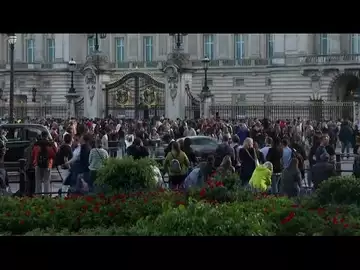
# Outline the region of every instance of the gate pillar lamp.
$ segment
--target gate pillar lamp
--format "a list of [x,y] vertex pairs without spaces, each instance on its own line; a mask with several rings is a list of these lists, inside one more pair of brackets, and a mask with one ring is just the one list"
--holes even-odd
[[36,97],[37,89],[36,88],[32,88],[32,102],[36,102]]
[[17,39],[16,35],[13,33],[9,34],[7,34],[8,36],[8,41],[10,48],[10,94],[9,107],[10,123],[13,123],[14,117],[14,52],[15,46]]
[[205,101],[206,99],[207,98],[212,97],[211,91],[209,90],[208,83],[207,73],[209,66],[210,60],[206,55],[202,61],[204,72],[204,85],[200,94],[201,101]]
[[183,37],[187,35],[186,33],[170,33],[170,36],[173,36],[175,39],[175,49],[180,50],[182,46],[183,42]]
[[104,39],[106,38],[106,34],[104,33],[97,33],[89,35],[90,38],[95,38],[95,43],[94,45],[95,53],[99,52],[99,39]]
[[71,85],[68,91],[69,94],[73,94],[77,92],[76,91],[74,87],[74,72],[76,68],[76,63],[73,59],[73,57],[69,62],[68,64],[71,75]]

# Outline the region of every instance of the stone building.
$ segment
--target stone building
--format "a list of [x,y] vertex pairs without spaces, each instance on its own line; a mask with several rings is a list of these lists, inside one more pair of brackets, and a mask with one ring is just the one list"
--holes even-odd
[[[239,102],[256,103],[271,102],[278,103],[307,102],[311,96],[316,96],[328,101],[351,101],[358,86],[360,63],[360,34],[189,34],[183,37],[184,52],[190,55],[190,64],[194,71],[190,88],[193,95],[199,94],[204,82],[204,73],[202,69],[201,59],[206,55],[211,60],[208,75],[208,84],[214,96],[214,103],[219,104],[235,104]],[[95,40],[86,34],[17,34],[18,39],[15,48],[15,105],[19,103],[34,107],[48,104],[61,106],[67,102],[65,97],[70,86],[69,60],[73,58],[76,62],[79,70],[85,64],[87,56],[94,50]],[[174,38],[166,34],[107,34],[105,39],[100,39],[100,50],[108,56],[108,64],[105,72],[112,82],[122,74],[134,71],[144,72],[158,78],[164,78],[164,74],[161,70],[162,65],[174,48]],[[0,102],[5,106],[9,95],[9,52],[6,34],[0,35],[0,87],[3,93]],[[74,73],[74,86],[81,99],[85,90],[84,77],[79,71]],[[33,87],[37,90],[35,103],[31,98]]]

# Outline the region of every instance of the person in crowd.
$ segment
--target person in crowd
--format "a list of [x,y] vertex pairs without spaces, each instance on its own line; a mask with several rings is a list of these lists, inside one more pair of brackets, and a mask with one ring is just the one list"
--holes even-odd
[[4,157],[6,153],[6,145],[5,141],[1,140],[0,141],[0,195],[4,196],[11,195],[12,195],[9,184],[9,177],[4,165]]
[[42,183],[44,183],[44,193],[50,193],[50,187],[51,171],[56,154],[57,150],[53,142],[49,140],[47,131],[43,131],[41,134],[41,137],[39,141],[35,142],[34,146],[32,150],[32,157],[33,165],[35,169],[35,193],[42,193]]
[[28,183],[26,193],[27,191],[28,195],[31,195],[35,193],[35,168],[32,159],[32,152],[35,142],[36,144],[37,138],[36,136],[33,136],[30,141],[30,145],[24,150],[24,156],[26,160],[25,167],[25,171],[27,178],[28,181],[26,182]]
[[311,169],[311,174],[310,176],[312,181],[314,185],[314,189],[318,188],[321,182],[328,180],[331,176],[336,176],[336,173],[334,165],[330,162],[330,156],[325,150],[321,155],[319,160],[316,163]]
[[268,152],[272,145],[273,141],[271,137],[266,137],[265,141],[265,145],[264,147],[260,149],[260,151],[262,154],[264,158],[264,160],[268,160],[267,159]]
[[241,166],[239,158],[239,152],[242,146],[240,143],[240,139],[238,135],[233,135],[232,138],[232,142],[231,146],[234,150],[234,156],[235,156],[232,164],[235,169],[236,172],[240,173],[240,166]]
[[239,154],[239,159],[241,163],[241,167],[240,178],[242,186],[247,186],[256,167],[259,163],[257,155],[256,157],[256,152],[253,146],[253,139],[248,137],[244,140],[243,147],[240,149]]
[[316,150],[315,155],[316,162],[320,160],[320,156],[324,153],[326,152],[329,156],[331,162],[335,161],[335,151],[333,147],[329,143],[329,136],[327,135],[322,135],[320,139],[320,143]]
[[[78,174],[82,174],[83,178],[83,179],[88,185],[88,186],[90,193],[93,189],[93,183],[90,182],[89,156],[91,149],[91,143],[92,139],[90,135],[86,133],[81,136],[80,142],[81,146],[80,144],[79,168]],[[79,178],[77,178],[76,187],[76,191],[78,192],[82,190],[82,183]]]
[[164,150],[165,158],[170,151],[171,153],[172,147],[172,143],[176,141],[169,135],[171,134],[165,134],[163,138],[163,140],[167,146]]
[[127,148],[127,154],[128,156],[132,156],[135,159],[133,160],[138,160],[138,159],[147,157],[149,156],[149,152],[147,148],[143,146],[143,143],[141,139],[139,138],[135,138],[132,145]]
[[189,160],[185,153],[181,151],[179,143],[174,141],[172,144],[172,149],[167,155],[164,162],[164,172],[168,173],[169,177],[170,188],[175,189],[179,188],[183,183],[188,173],[189,168],[190,164]]
[[264,155],[262,153],[259,148],[259,145],[256,141],[255,143],[254,141],[253,146],[256,152],[256,156],[258,157],[258,160],[260,164],[263,164],[265,161]]
[[89,159],[90,180],[90,186],[93,186],[93,183],[95,183],[97,172],[102,166],[104,161],[108,158],[109,158],[109,154],[108,153],[102,146],[102,142],[100,139],[96,139],[98,140],[95,140],[95,148],[94,148],[90,150]]
[[103,148],[107,151],[108,151],[109,147],[109,136],[110,130],[107,128],[105,128],[105,131],[101,139]]
[[183,142],[183,147],[181,149],[187,156],[189,160],[192,165],[192,166],[196,166],[197,162],[198,164],[197,159],[194,151],[191,147],[191,139],[189,138],[185,138]]
[[223,176],[230,175],[234,173],[235,173],[235,169],[232,165],[231,157],[228,155],[226,156],[225,156],[222,162],[218,168],[217,167],[217,172],[218,174]]
[[242,145],[244,141],[248,136],[249,138],[249,131],[245,123],[240,123],[239,128],[237,132],[237,134],[239,138],[240,142],[238,142]]
[[[348,121],[344,121],[340,129],[339,135],[339,139],[341,143],[341,153],[344,154],[346,150],[346,158],[348,159],[349,157],[350,149],[353,138],[353,131]],[[344,159],[344,156],[343,157]]]
[[293,148],[292,150],[289,146],[289,142],[286,138],[282,140],[282,161],[283,167],[284,169],[288,167],[290,164],[291,160],[293,156]]
[[[357,152],[353,154],[356,154],[355,157],[353,165],[353,174],[356,178],[360,178],[360,148],[358,145],[357,149],[356,147]],[[360,145],[360,139],[359,141],[359,145]]]
[[271,179],[273,170],[273,166],[270,161],[269,163],[268,161],[261,165],[257,166],[254,171],[249,182],[249,185],[253,192],[264,192],[268,191],[271,185]]
[[294,158],[292,158],[288,166],[284,169],[281,175],[280,190],[280,194],[290,197],[296,197],[300,194],[301,180],[301,173],[298,167],[298,159]]
[[228,135],[223,135],[222,139],[222,143],[218,145],[218,146],[215,152],[215,166],[218,167],[219,167],[225,156],[229,155],[231,158],[233,164],[235,160],[235,157],[234,150],[229,144],[229,139],[230,139]]
[[273,140],[272,146],[269,150],[267,156],[267,161],[271,162],[273,165],[273,169],[272,182],[271,189],[272,193],[277,194],[279,191],[282,169],[283,169],[282,162],[282,150],[281,143],[279,138],[275,138],[275,140]]
[[[69,166],[64,165],[68,162],[68,161],[72,159],[73,155],[72,148],[72,137],[70,133],[66,134],[65,134],[63,143],[56,154],[55,162],[55,166],[56,166],[58,171],[60,174],[63,181],[64,182],[67,178],[70,173],[69,170]],[[65,190],[62,191],[66,192]]]
[[199,187],[203,186],[206,181],[208,180],[211,175],[215,173],[216,169],[214,166],[214,156],[209,155],[211,156],[208,156],[206,162],[202,162],[194,169],[191,172],[186,178],[184,182],[184,186],[185,190],[188,190],[193,187]]
[[302,179],[306,178],[305,177],[305,165],[304,161],[307,159],[305,149],[302,142],[301,141],[301,137],[299,134],[295,134],[294,133],[292,142],[290,146],[290,147],[293,151],[293,155],[295,155],[299,162],[298,163],[298,167],[301,173]]

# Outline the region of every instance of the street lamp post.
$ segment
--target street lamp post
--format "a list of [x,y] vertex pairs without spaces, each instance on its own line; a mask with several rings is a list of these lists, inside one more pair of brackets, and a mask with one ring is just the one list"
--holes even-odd
[[95,46],[95,52],[99,52],[99,37],[100,39],[104,39],[106,38],[106,34],[104,33],[96,33],[88,36],[91,38],[95,37],[95,43],[94,48]]
[[209,66],[210,59],[207,57],[206,57],[202,60],[204,72],[204,86],[202,88],[202,92],[201,90],[200,97],[203,102],[206,98],[207,98],[212,96],[211,91],[209,89],[208,84],[207,73]]
[[74,72],[76,68],[76,63],[73,59],[73,58],[69,61],[68,66],[69,64],[69,68],[71,75],[71,85],[69,89],[68,93],[76,93],[76,91],[74,87]]
[[15,46],[17,39],[16,35],[13,32],[12,34],[8,34],[8,41],[10,48],[10,91],[9,108],[10,106],[9,115],[9,119],[10,123],[13,123],[14,119],[14,52]]

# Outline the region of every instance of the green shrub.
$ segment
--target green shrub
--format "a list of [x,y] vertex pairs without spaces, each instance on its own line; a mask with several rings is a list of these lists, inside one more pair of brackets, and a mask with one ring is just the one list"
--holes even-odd
[[360,205],[360,181],[354,177],[350,176],[346,176],[344,177],[335,177],[321,183],[319,189],[315,193],[313,197],[312,196],[313,203],[320,205],[333,204],[353,204]]
[[213,206],[209,204],[200,202],[196,203],[192,202],[186,207],[180,206],[177,208],[172,208],[160,215],[154,220],[142,219],[137,222],[136,226],[129,228],[127,235],[160,236],[234,236],[271,235],[268,224],[264,221],[264,214],[260,212],[244,213],[243,208],[240,203],[228,204],[221,204]]
[[152,159],[146,158],[135,160],[131,157],[126,157],[121,159],[111,158],[107,159],[104,165],[98,172],[96,181],[96,185],[103,186],[103,185],[108,186],[114,191],[117,192],[127,190],[138,190],[148,188],[154,188],[157,184],[154,171],[152,166],[156,166],[156,162]]

